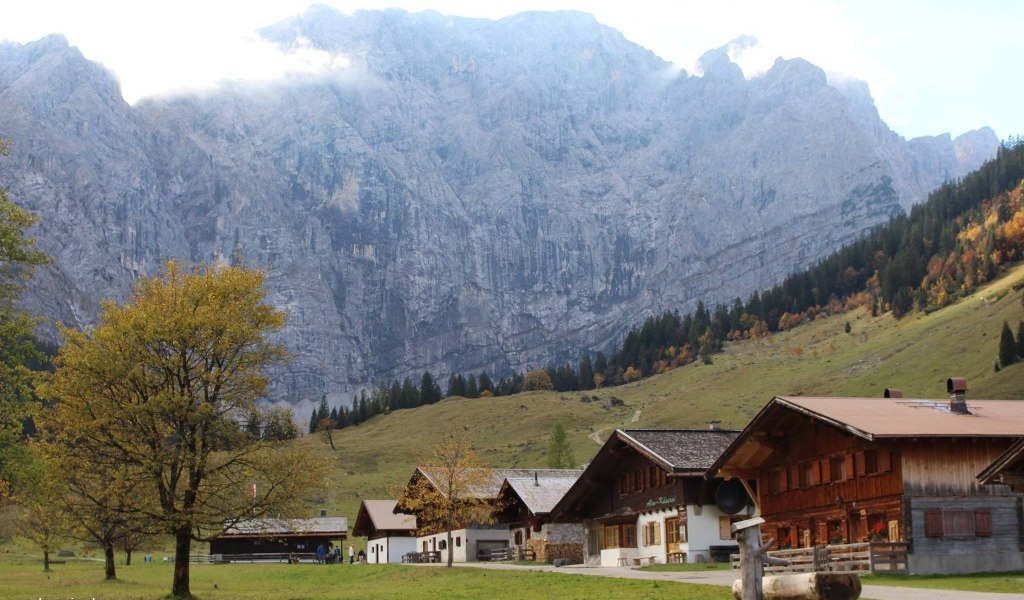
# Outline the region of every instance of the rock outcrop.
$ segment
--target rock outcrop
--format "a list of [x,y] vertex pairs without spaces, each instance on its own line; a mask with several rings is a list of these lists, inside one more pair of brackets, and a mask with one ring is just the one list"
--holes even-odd
[[747,80],[723,49],[710,51],[701,61],[702,77],[682,72],[583,13],[526,13],[496,21],[385,11],[347,16],[321,6],[262,32],[283,47],[303,43],[345,57],[346,68],[259,85],[228,83],[215,92],[125,104],[114,77],[56,36],[25,45],[0,44],[0,136],[14,141],[12,156],[0,162],[0,182],[18,202],[43,217],[36,235],[57,263],[39,276],[25,301],[33,310],[81,327],[94,321],[100,298],[123,299],[138,275],[155,273],[167,257],[199,262],[230,259],[236,250],[245,262],[269,268],[269,298],[290,315],[284,339],[296,359],[274,377],[274,397],[295,401],[318,399],[322,393],[347,393],[370,381],[407,375],[529,368],[616,344],[630,326],[665,309],[726,301],[775,283],[926,196],[937,184],[970,171],[993,154],[998,143],[992,131],[904,141],[881,122],[863,83],[828,81],[823,71],[801,59],[779,60],[765,75]]

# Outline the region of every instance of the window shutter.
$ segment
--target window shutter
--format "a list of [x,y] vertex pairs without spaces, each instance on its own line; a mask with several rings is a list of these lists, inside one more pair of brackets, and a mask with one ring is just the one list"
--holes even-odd
[[810,481],[811,485],[819,485],[822,479],[821,476],[821,461],[812,461],[811,466],[811,477]]
[[821,481],[824,483],[829,483],[832,479],[830,459],[827,458],[820,461],[821,473]]
[[990,536],[993,534],[992,525],[992,519],[991,510],[987,509],[979,509],[974,511],[975,523],[975,534],[978,536]]
[[890,452],[886,450],[878,450],[878,468],[879,472],[889,472],[892,468],[892,461]]
[[863,477],[866,473],[866,463],[864,453],[863,451],[858,451],[854,456],[855,470],[855,474],[859,477]]
[[789,469],[788,476],[789,474],[790,488],[793,489],[799,489],[800,485],[799,469],[799,465],[792,465]]
[[844,457],[844,461],[846,464],[846,479],[849,479],[853,477],[853,454],[848,454]]
[[654,537],[653,544],[657,546],[661,544],[661,523],[656,521],[652,524],[653,526]]
[[943,525],[942,510],[925,510],[925,533],[926,537],[943,537]]

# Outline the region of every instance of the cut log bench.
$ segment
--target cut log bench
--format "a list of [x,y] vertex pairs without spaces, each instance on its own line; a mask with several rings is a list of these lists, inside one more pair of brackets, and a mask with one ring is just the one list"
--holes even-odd
[[[861,593],[861,582],[858,574],[814,572],[771,576],[767,576],[762,579],[762,600],[857,600]],[[743,580],[736,580],[733,585],[733,597],[737,600],[743,600]]]

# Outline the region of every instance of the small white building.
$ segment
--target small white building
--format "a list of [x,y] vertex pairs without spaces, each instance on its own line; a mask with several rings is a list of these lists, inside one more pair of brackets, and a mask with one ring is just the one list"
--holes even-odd
[[648,563],[699,562],[728,559],[728,553],[739,551],[730,531],[732,521],[745,518],[749,500],[743,490],[719,479],[705,479],[705,472],[739,433],[714,428],[706,430],[615,430],[581,476],[551,511],[551,521],[581,523],[585,529],[584,558],[586,563],[604,566],[629,566]]
[[417,551],[416,542],[416,518],[412,515],[401,513],[395,513],[396,500],[363,500],[360,506],[353,530],[353,535],[367,537],[367,562],[372,564],[381,563],[401,563],[405,554]]
[[465,562],[489,559],[492,550],[501,549],[508,547],[509,530],[507,525],[487,525],[471,524],[469,527],[452,531],[451,550],[447,545],[447,532],[443,532],[421,536],[416,539],[417,550],[421,552],[439,551],[439,560],[443,563],[447,562],[450,550],[453,562]]

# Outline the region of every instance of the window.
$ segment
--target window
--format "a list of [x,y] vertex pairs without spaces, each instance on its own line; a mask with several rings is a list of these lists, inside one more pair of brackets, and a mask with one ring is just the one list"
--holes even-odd
[[642,537],[644,546],[657,546],[661,544],[661,531],[660,522],[656,521],[647,522],[643,527]]
[[461,537],[455,537],[455,543],[456,547],[461,547]]
[[845,536],[843,524],[841,520],[831,520],[827,522],[828,543],[833,545],[842,544],[844,541]]
[[780,527],[778,529],[777,538],[780,549],[785,549],[792,548],[793,540],[791,535],[791,531],[789,527]]
[[616,548],[620,547],[619,530],[619,526],[604,526],[604,541],[603,548]]
[[438,548],[441,550],[445,550],[447,546],[447,544],[446,540],[440,540],[438,543]]
[[965,510],[947,510],[934,509],[925,511],[925,537],[970,537],[974,536],[983,537],[991,536],[993,533],[991,509]]
[[879,473],[878,454],[877,450],[868,450],[864,452],[865,474],[868,475]]
[[516,530],[514,534],[514,544],[518,546],[522,544],[523,540],[522,530]]
[[625,547],[637,547],[636,526],[632,524],[623,525],[623,542]]
[[831,479],[833,481],[842,481],[850,478],[846,468],[846,461],[844,456],[834,456],[829,459],[829,464]]
[[965,510],[947,510],[942,511],[944,536],[957,536],[962,537],[973,536],[975,533],[974,512]]
[[803,463],[799,466],[800,488],[808,488],[820,484],[820,478],[818,473],[817,464],[814,460],[809,462]]
[[781,493],[788,490],[788,481],[786,469],[781,469],[771,473],[770,476],[769,487],[771,493]]

